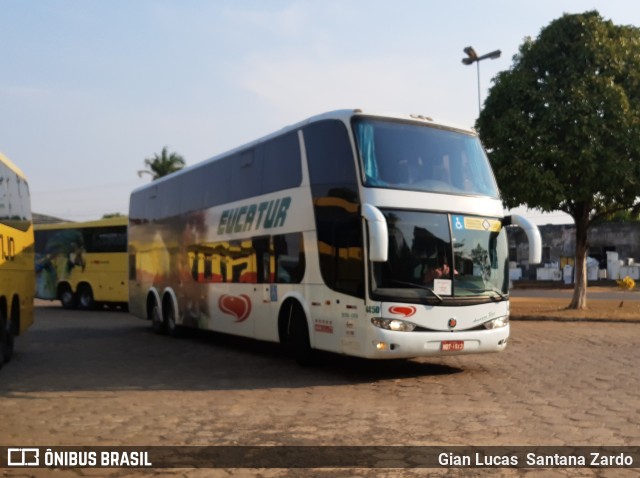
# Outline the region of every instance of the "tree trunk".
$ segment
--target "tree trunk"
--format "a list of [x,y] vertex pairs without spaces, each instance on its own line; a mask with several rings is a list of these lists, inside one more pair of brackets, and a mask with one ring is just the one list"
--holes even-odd
[[589,225],[588,210],[585,208],[584,214],[577,215],[574,219],[576,226],[576,242],[575,265],[575,283],[573,297],[571,302],[568,308],[573,309],[587,309],[587,271],[586,262],[588,251],[588,247],[587,234]]

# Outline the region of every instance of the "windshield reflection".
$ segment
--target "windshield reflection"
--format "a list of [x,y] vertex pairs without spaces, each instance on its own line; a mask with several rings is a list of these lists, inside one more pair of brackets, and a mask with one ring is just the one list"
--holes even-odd
[[498,197],[497,187],[487,159],[477,136],[457,131],[437,128],[415,123],[386,121],[362,118],[356,118],[353,123],[364,173],[365,186],[435,192]]
[[382,210],[388,224],[389,236],[389,256],[387,262],[373,264],[373,294],[383,300],[413,300],[439,303],[454,298],[478,298],[502,300],[508,292],[508,250],[505,230],[499,220],[495,219],[437,213],[393,210]]

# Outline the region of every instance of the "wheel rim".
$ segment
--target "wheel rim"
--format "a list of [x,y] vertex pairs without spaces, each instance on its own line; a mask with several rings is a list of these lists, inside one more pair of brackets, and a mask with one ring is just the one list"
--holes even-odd
[[61,301],[65,307],[70,307],[73,303],[73,293],[69,290],[64,290],[61,295]]
[[162,332],[164,328],[163,325],[162,319],[160,315],[160,311],[158,305],[154,304],[151,314],[152,314],[152,325],[154,329],[158,332]]
[[166,313],[166,321],[167,329],[170,334],[173,334],[176,330],[176,325],[174,313],[173,309],[170,308]]
[[81,287],[78,293],[80,298],[78,298],[80,307],[84,309],[89,309],[93,307],[94,302],[92,292],[90,286],[85,285]]

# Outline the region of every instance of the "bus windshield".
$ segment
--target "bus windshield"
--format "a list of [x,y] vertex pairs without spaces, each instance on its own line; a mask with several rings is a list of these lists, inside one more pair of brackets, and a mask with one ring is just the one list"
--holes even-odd
[[498,197],[498,189],[487,158],[477,136],[459,131],[432,127],[416,123],[364,118],[355,118],[354,123],[355,135],[358,145],[365,186],[441,193]]
[[387,221],[389,233],[389,253],[387,262],[374,264],[373,275],[373,294],[381,300],[438,303],[450,302],[452,298],[463,299],[504,300],[508,291],[508,248],[505,229],[499,219],[440,213],[381,209]]

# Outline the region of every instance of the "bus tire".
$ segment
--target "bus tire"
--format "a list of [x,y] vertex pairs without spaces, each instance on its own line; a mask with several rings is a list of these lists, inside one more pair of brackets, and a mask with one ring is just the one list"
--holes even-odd
[[10,320],[5,322],[5,329],[6,329],[3,341],[2,356],[4,363],[8,363],[13,356],[14,350],[15,337],[19,332],[19,320],[20,315],[19,304],[19,299],[16,295],[12,301],[11,316]]
[[75,309],[77,305],[77,299],[71,288],[68,284],[60,284],[59,289],[58,296],[64,309]]
[[157,334],[162,335],[166,333],[165,323],[162,318],[159,305],[155,299],[152,299],[151,306],[148,311],[150,318],[153,331]]
[[77,291],[78,299],[78,307],[83,310],[93,310],[96,306],[94,299],[93,293],[90,285],[86,284],[80,284]]
[[297,363],[302,366],[308,366],[313,364],[314,354],[310,344],[310,340],[306,317],[303,311],[298,304],[293,305],[290,327],[290,333],[289,340],[294,357]]
[[6,340],[7,330],[8,332],[7,321],[4,312],[0,305],[0,367],[1,369],[5,361],[6,349],[7,345]]
[[180,327],[176,324],[175,310],[173,306],[173,302],[170,297],[165,297],[163,311],[164,324],[166,332],[169,336],[174,337],[180,337]]

